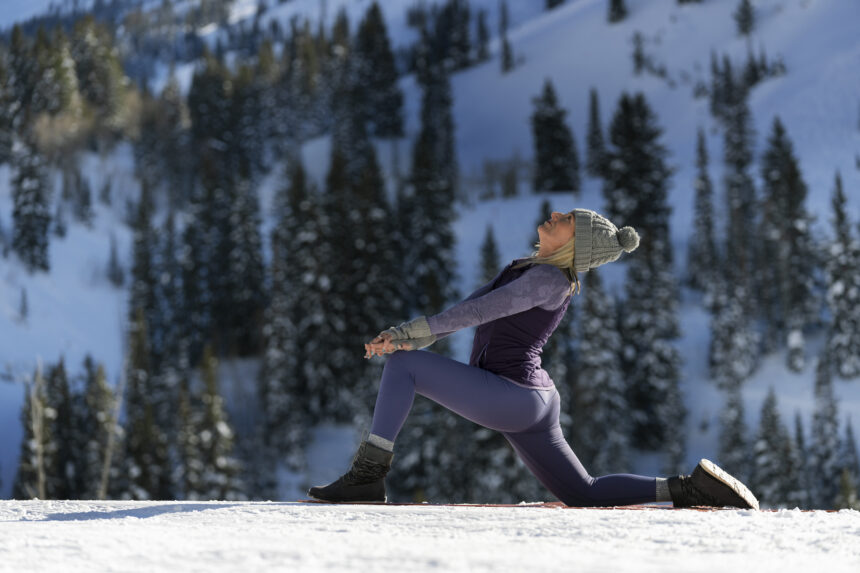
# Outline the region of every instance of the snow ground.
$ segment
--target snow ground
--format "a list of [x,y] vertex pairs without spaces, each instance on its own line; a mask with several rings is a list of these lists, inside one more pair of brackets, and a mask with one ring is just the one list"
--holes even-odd
[[523,507],[492,508],[476,507],[345,506],[266,502],[124,502],[0,501],[0,572],[178,571],[357,571],[556,571],[667,572],[748,571],[788,573],[794,571],[824,570],[833,573],[860,569],[860,511],[843,510],[837,513],[788,511],[766,512],[727,510],[721,512],[599,510]]

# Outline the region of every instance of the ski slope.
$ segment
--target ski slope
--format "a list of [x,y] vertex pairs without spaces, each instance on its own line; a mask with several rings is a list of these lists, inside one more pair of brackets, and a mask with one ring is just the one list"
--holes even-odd
[[747,571],[783,573],[808,571],[855,572],[860,568],[860,512],[845,510],[835,513],[824,512],[728,510],[718,512],[566,508],[429,506],[358,506],[265,502],[122,502],[0,501],[0,572],[62,571],[66,573],[199,571],[209,573],[233,571],[411,571],[544,571],[668,572]]

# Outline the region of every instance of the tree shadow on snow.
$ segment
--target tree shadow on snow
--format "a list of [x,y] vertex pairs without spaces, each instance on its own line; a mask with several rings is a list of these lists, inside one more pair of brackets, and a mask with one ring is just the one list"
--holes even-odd
[[109,519],[121,519],[130,517],[140,519],[146,519],[172,513],[188,513],[233,507],[242,505],[238,503],[168,503],[168,504],[110,511],[93,511],[74,513],[55,513],[46,515],[43,521],[79,521]]

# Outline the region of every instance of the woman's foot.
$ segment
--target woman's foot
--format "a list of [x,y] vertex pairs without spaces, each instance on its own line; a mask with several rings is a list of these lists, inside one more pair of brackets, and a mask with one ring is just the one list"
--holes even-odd
[[393,453],[368,442],[364,441],[359,448],[353,460],[350,470],[345,474],[329,485],[312,487],[307,494],[318,500],[340,503],[353,502],[376,503],[385,503],[387,499],[385,490],[384,477],[390,469],[393,457]]
[[738,480],[707,459],[702,459],[696,467],[690,476],[679,476],[668,478],[668,484],[674,507],[708,506],[719,507],[729,506],[747,509],[759,509],[759,502],[749,489]]

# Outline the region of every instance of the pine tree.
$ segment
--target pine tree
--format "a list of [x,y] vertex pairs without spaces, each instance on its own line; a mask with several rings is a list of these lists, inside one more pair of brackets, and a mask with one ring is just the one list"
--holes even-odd
[[832,380],[832,361],[825,351],[819,355],[815,382],[815,403],[812,422],[811,459],[813,494],[813,506],[824,509],[831,508],[838,493],[840,476],[839,457],[840,442],[838,432],[838,421],[837,402],[834,394]]
[[203,499],[212,499],[225,500],[242,498],[241,487],[236,478],[240,470],[237,460],[233,456],[234,433],[228,422],[218,386],[217,363],[211,348],[207,346],[204,350],[201,367],[202,371],[203,387],[201,397],[201,416],[198,431],[202,465],[201,472],[201,489],[199,493]]
[[[606,149],[603,194],[606,204],[607,215],[617,224],[633,226],[644,237],[658,230],[664,230],[668,216],[668,206],[666,202],[667,187],[672,171],[666,162],[667,150],[659,140],[663,130],[656,123],[657,119],[642,93],[631,95],[624,93],[621,97],[610,125],[609,136],[610,147]],[[654,244],[654,239],[643,241],[639,249],[650,249],[649,244]]]
[[492,226],[488,225],[484,240],[481,246],[480,269],[479,286],[485,284],[492,279],[498,274],[499,264],[499,253]]
[[19,308],[19,320],[22,322],[26,322],[29,315],[29,305],[28,301],[26,288],[22,287]]
[[827,288],[826,297],[831,319],[827,334],[826,349],[833,359],[836,374],[843,378],[854,378],[860,375],[860,278],[856,271],[860,263],[860,244],[852,231],[850,222],[846,213],[846,198],[842,188],[841,175],[837,172],[832,200],[834,236],[826,252],[825,267],[827,279]]
[[366,119],[369,123],[368,128],[370,134],[379,137],[390,138],[403,137],[403,95],[398,84],[398,76],[387,30],[381,10],[377,2],[373,2],[367,11],[356,34],[354,57],[356,61],[356,70],[355,85],[360,88],[368,101],[359,101],[358,105],[365,109]]
[[47,406],[44,380],[41,369],[41,364],[38,364],[32,381],[28,380],[25,386],[25,395],[21,413],[21,419],[24,430],[21,445],[18,468],[13,486],[12,497],[16,499],[28,499],[33,498],[48,499],[46,474],[47,469],[53,458],[53,448],[50,433],[50,420],[53,414]]
[[589,117],[587,129],[586,165],[587,173],[593,177],[600,177],[605,167],[605,147],[602,124],[600,117],[598,95],[596,89],[592,87],[590,90],[589,101]]
[[14,76],[10,68],[10,55],[3,45],[0,49],[0,165],[11,161],[14,137],[15,112],[20,105],[14,98],[14,87],[13,82]]
[[105,371],[101,363],[97,366],[89,354],[84,360],[84,388],[82,398],[83,406],[80,418],[81,439],[80,444],[81,450],[78,454],[83,460],[84,473],[82,481],[85,487],[83,491],[82,499],[99,499],[103,472],[105,464],[109,464],[108,477],[115,477],[122,465],[114,458],[109,463],[107,459],[109,447],[116,447],[110,444],[112,433],[114,442],[121,438],[115,417],[116,397],[107,383]]
[[595,268],[586,274],[584,289],[585,298],[578,324],[579,357],[577,363],[577,383],[573,393],[574,407],[571,416],[577,421],[572,439],[578,456],[592,475],[628,472],[630,467],[629,446],[630,426],[626,422],[628,410],[626,395],[627,389],[620,364],[621,338],[616,328],[614,304],[604,291],[601,279]]
[[238,182],[235,196],[230,204],[230,236],[232,247],[229,253],[228,273],[231,280],[230,291],[231,309],[230,328],[238,354],[244,356],[256,353],[261,346],[260,335],[263,308],[265,304],[264,281],[264,267],[262,250],[261,223],[256,189],[248,180],[243,178]]
[[160,112],[158,126],[159,147],[161,168],[165,175],[168,190],[169,206],[174,209],[184,207],[190,199],[188,190],[191,186],[192,168],[187,158],[192,154],[189,144],[190,117],[188,107],[172,69],[167,82],[160,95],[158,108]]
[[627,15],[627,9],[624,0],[610,0],[608,8],[608,21],[611,23],[615,23],[624,20]]
[[487,13],[486,9],[479,9],[477,13],[477,22],[476,39],[477,49],[476,58],[478,62],[483,62],[489,59],[489,46],[490,34],[487,21]]
[[501,58],[501,69],[503,74],[512,70],[515,64],[514,59],[513,52],[507,36],[509,21],[509,14],[506,0],[500,0],[499,36],[501,39],[501,47],[502,51]]
[[126,377],[129,386],[125,396],[125,451],[127,488],[119,494],[125,498],[144,500],[149,499],[173,499],[171,477],[168,462],[167,439],[163,430],[157,423],[158,412],[150,394],[153,374],[149,355],[147,327],[143,309],[137,308],[129,335],[128,363]]
[[750,456],[746,424],[744,420],[744,405],[741,393],[740,385],[734,385],[725,389],[726,401],[720,415],[720,429],[718,449],[718,463],[723,469],[743,482],[747,480],[751,469]]
[[661,130],[642,93],[631,96],[623,93],[610,128],[610,142],[613,147],[607,149],[603,191],[610,219],[620,225],[632,225],[645,239],[629,260],[626,290],[628,294],[623,328],[624,372],[630,384],[629,404],[633,410],[635,445],[641,448],[659,448],[669,453],[668,470],[680,463],[684,447],[681,429],[686,414],[678,385],[680,358],[671,341],[679,336],[677,313],[678,287],[671,271],[674,257],[669,239],[669,218],[671,211],[667,201],[667,191],[671,171],[665,161],[666,149],[659,141]]
[[809,507],[810,501],[812,497],[810,473],[810,452],[806,445],[806,440],[801,417],[799,411],[795,411],[795,430],[793,442],[794,462],[794,474],[789,481],[793,486],[789,496],[789,507],[795,507],[804,508]]
[[109,128],[115,128],[121,108],[122,93],[124,78],[118,52],[106,28],[96,22],[91,14],[75,22],[71,42],[71,53],[75,66],[81,94],[86,102],[99,111],[98,118]]
[[110,242],[110,251],[106,274],[110,282],[116,287],[122,287],[125,279],[124,272],[118,258],[117,247],[115,236],[111,233]]
[[755,304],[753,294],[757,285],[755,269],[759,269],[756,230],[758,226],[756,221],[757,203],[754,183],[749,171],[753,158],[753,134],[749,110],[745,96],[739,94],[737,86],[729,82],[726,87],[731,93],[727,96],[726,125],[724,140],[724,161],[725,165],[724,184],[728,218],[726,237],[725,260],[731,262],[723,272],[731,285],[735,285],[744,313],[753,317]]
[[30,135],[25,135],[24,139],[15,142],[12,165],[15,175],[12,180],[13,210],[13,227],[12,248],[30,272],[41,270],[48,271],[50,267],[49,256],[49,239],[48,235],[51,219],[49,208],[51,193],[43,159]]
[[559,107],[557,97],[551,81],[547,78],[541,96],[533,99],[535,108],[531,118],[532,130],[535,143],[535,168],[534,190],[567,191],[578,193],[580,188],[579,171],[579,160],[572,132],[565,123],[566,111]]
[[737,287],[728,283],[724,278],[719,278],[715,286],[717,293],[711,306],[711,339],[709,349],[709,370],[711,379],[722,389],[728,389],[742,384],[754,371],[757,365],[757,356],[758,334],[751,326],[749,318],[744,313],[741,296]]
[[697,174],[694,185],[696,193],[694,210],[695,214],[693,235],[689,243],[687,272],[688,283],[691,287],[705,291],[711,299],[714,294],[714,284],[716,280],[715,271],[718,267],[718,258],[714,234],[713,195],[713,188],[708,171],[708,157],[704,132],[700,127],[697,138]]
[[70,384],[62,356],[57,364],[49,367],[45,377],[46,411],[52,413],[49,417],[49,433],[53,443],[54,455],[46,466],[46,490],[49,497],[55,499],[80,499],[84,486],[80,481],[82,474],[79,457],[76,451],[76,429],[77,422],[73,408]]
[[738,33],[743,36],[749,36],[755,27],[756,20],[755,17],[755,12],[750,0],[740,0],[740,1],[733,15],[735,21],[737,26]]
[[762,505],[773,507],[784,507],[788,502],[789,491],[793,484],[789,483],[791,458],[789,457],[791,444],[788,432],[781,420],[777,406],[777,399],[772,385],[762,406],[758,435],[752,445],[753,463],[750,487]]
[[147,351],[151,353],[156,365],[160,364],[162,349],[159,327],[161,323],[158,313],[158,308],[155,291],[158,273],[156,265],[154,247],[157,241],[151,222],[153,207],[149,188],[143,181],[134,224],[134,232],[128,316],[130,321],[134,321],[138,311],[142,312],[147,325]]
[[325,311],[323,300],[331,286],[326,276],[320,276],[322,259],[313,256],[323,248],[332,248],[321,238],[317,191],[311,188],[303,165],[299,158],[285,167],[286,181],[276,195],[276,216],[278,222],[271,236],[272,263],[269,268],[270,302],[265,311],[265,347],[259,379],[259,393],[264,415],[262,436],[266,447],[273,448],[275,458],[284,461],[289,468],[295,471],[302,469],[304,464],[303,450],[308,426],[322,414],[321,399],[326,390],[315,386],[326,384],[313,373],[317,367],[326,367],[325,363],[314,364],[322,353],[316,349],[331,331],[323,328]]
[[[857,493],[860,488],[860,456],[857,448],[856,441],[850,417],[846,419],[845,432],[845,436],[841,443],[839,457],[841,469],[840,491],[842,494],[841,504],[838,500],[835,506],[849,507],[858,508]],[[853,490],[853,503],[851,494]]]
[[787,339],[789,349],[788,367],[797,373],[804,367],[803,328],[813,320],[817,310],[816,299],[809,282],[800,278],[808,274],[815,255],[810,234],[811,218],[804,206],[807,190],[782,123],[777,116],[761,164],[761,171],[764,184],[764,196],[761,203],[761,229],[762,257],[767,263],[758,270],[759,278],[758,295],[769,333],[765,344],[770,348],[776,346],[778,339]]

